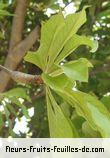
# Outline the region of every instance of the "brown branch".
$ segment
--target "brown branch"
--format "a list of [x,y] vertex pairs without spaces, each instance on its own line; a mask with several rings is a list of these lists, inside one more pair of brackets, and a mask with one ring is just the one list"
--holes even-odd
[[22,60],[26,53],[33,45],[39,38],[40,36],[40,27],[38,26],[36,27],[35,28],[23,41],[22,41],[13,49],[12,53],[9,53],[5,62],[5,67],[12,69],[10,70],[15,70],[19,64]]
[[40,26],[36,26],[30,34],[20,43],[14,48],[13,52],[16,52],[12,54],[16,54],[15,55],[13,59],[14,59],[14,61],[16,56],[16,61],[19,62],[20,62],[26,53],[28,50],[29,52],[29,50],[33,45],[40,37]]
[[22,33],[24,25],[25,18],[28,2],[28,0],[17,0],[16,5],[16,7],[14,15],[15,15],[13,19],[12,25],[12,29],[10,42],[9,51],[11,53],[13,48],[22,40]]
[[[26,53],[33,45],[39,38],[40,34],[40,27],[37,26],[23,41],[21,41],[25,17],[27,8],[27,3],[28,5],[29,0],[17,0],[17,6],[15,11],[15,15],[13,19],[12,30],[10,42],[9,48],[9,52],[6,59],[4,66],[12,70],[16,70],[16,69]],[[10,79],[10,75],[8,75],[5,71],[1,71],[0,74],[0,92],[1,92],[5,91],[9,83]]]
[[17,71],[13,71],[9,69],[8,69],[5,67],[1,65],[0,64],[0,69],[1,69],[7,73],[8,73],[8,74],[14,81],[26,84],[43,84],[43,81],[40,75],[33,75],[24,73]]

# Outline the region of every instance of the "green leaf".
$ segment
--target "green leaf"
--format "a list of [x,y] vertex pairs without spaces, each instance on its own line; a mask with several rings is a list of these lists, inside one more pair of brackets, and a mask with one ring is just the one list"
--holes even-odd
[[75,126],[77,130],[78,132],[79,130],[80,135],[82,135],[81,130],[82,132],[82,125],[84,121],[85,123],[85,119],[77,114],[76,110],[74,108],[74,110],[71,116],[71,119]]
[[0,2],[0,17],[3,17],[4,15],[9,16],[13,16],[13,14],[10,14],[6,9],[8,6],[8,4]]
[[47,65],[47,72],[51,70],[50,69],[52,66],[54,62],[57,58],[57,57],[67,42],[78,30],[86,21],[86,15],[85,8],[83,8],[82,11],[81,11],[77,13],[68,15],[64,20],[65,21],[65,25],[63,25],[63,26],[59,31],[58,33],[57,31],[56,37],[54,39],[52,47],[53,48],[52,50],[48,52],[49,57]]
[[44,64],[43,66],[42,58],[38,52],[28,52],[26,56],[24,58],[25,61],[30,62],[42,69],[43,69]]
[[0,10],[0,17],[5,16],[13,16],[13,14],[10,14],[8,11],[4,10]]
[[8,104],[6,105],[9,111],[13,114],[15,114],[13,115],[17,117],[17,113],[15,109],[14,109],[12,105]]
[[110,111],[110,96],[105,96],[101,98],[101,102],[106,106],[109,111]]
[[73,91],[72,89],[73,87],[68,86],[67,82],[65,82],[65,84],[60,86],[60,83],[58,83],[58,79],[61,83],[62,81],[60,77],[61,76],[55,77],[50,77],[49,75],[45,74],[43,74],[42,77],[45,83],[49,86],[55,91],[67,102],[72,106],[75,107],[78,114],[86,119],[90,126],[95,130],[100,132],[103,138],[104,137],[110,137],[110,115],[106,108],[105,107],[102,103],[92,96],[88,94],[78,91]]
[[22,103],[21,108],[23,113],[26,118],[30,120],[30,117],[27,109]]
[[50,76],[55,77],[60,75],[63,74],[63,70],[59,67],[59,64],[58,66],[56,65],[52,67],[54,68],[53,69],[51,73],[49,73]]
[[95,52],[97,50],[98,46],[98,45],[97,41],[91,39],[91,38],[84,36],[80,36],[76,34],[74,34],[67,42],[64,47],[63,49],[57,58],[55,62],[55,64],[59,64],[62,60],[72,53],[75,49],[81,45],[86,45],[90,47],[91,47],[91,52]]
[[[10,90],[7,92],[1,94],[6,97],[7,97],[12,101],[10,102],[14,103],[22,109],[22,113],[24,114],[27,119],[30,119],[30,116],[29,116],[27,108],[22,104],[21,103],[19,100],[19,98],[22,98],[28,100],[30,103],[31,101],[31,100],[29,96],[27,94],[25,89],[23,88],[15,88]],[[8,104],[8,108],[10,109],[11,112],[13,107],[10,107]],[[15,115],[16,115],[16,112],[13,111]]]
[[30,119],[30,117],[27,109],[25,105],[21,104],[19,100],[16,98],[11,98],[12,103],[14,103],[23,110],[22,111],[22,112],[27,119]]
[[58,33],[64,24],[64,18],[62,14],[60,13],[56,15],[51,17],[46,23],[42,24],[41,33],[41,39],[40,43],[41,43],[39,50],[38,50],[35,55],[35,53],[31,54],[26,55],[25,60],[30,62],[38,66],[44,70],[46,66],[48,58],[49,51],[50,52],[52,52],[54,48],[53,45],[55,43],[53,43],[57,33]]
[[48,82],[48,85],[51,85],[51,87],[55,87],[57,89],[58,88],[59,90],[59,86],[62,90],[66,87],[65,86],[71,87],[70,88],[74,86],[75,85],[75,81],[72,81],[69,79],[68,78],[65,74],[62,74],[59,76],[54,77],[54,78],[46,74],[42,74],[42,77],[45,83],[47,84]]
[[41,43],[40,47],[36,53],[30,54],[30,53],[26,55],[25,60],[30,62],[38,66],[44,70],[42,71],[48,72],[52,66],[55,60],[66,43],[78,30],[85,22],[86,20],[86,16],[85,7],[83,10],[77,13],[69,15],[65,18],[63,16],[61,12],[60,13],[56,15],[51,17],[46,23],[42,25],[41,36]]
[[0,10],[5,9],[7,6],[8,8],[8,4],[0,2]]
[[28,100],[30,103],[31,101],[31,100],[27,93],[26,94],[26,90],[23,88],[14,88],[4,93],[1,93],[6,97],[11,97],[22,98]]
[[96,131],[93,130],[87,122],[86,120],[82,125],[82,130],[85,136],[85,137],[92,138],[96,138],[100,137],[100,134]]
[[9,131],[10,135],[14,136],[13,128],[12,121],[9,116],[10,116],[10,111],[6,108],[8,107],[4,106],[4,110],[5,112],[6,118],[8,122]]
[[4,124],[2,116],[2,113],[0,111],[0,130],[2,128]]
[[60,66],[60,67],[63,71],[65,74],[66,75],[71,79],[74,80],[78,80],[83,82],[87,82],[88,80],[88,67],[92,67],[92,65],[88,60],[84,58],[80,58],[79,60],[71,61],[67,63]]
[[55,100],[50,90],[48,88],[47,91],[47,106],[48,116],[49,124],[50,132],[50,136],[53,138],[70,138],[78,136],[75,130],[75,127],[73,131],[73,129],[70,122],[68,120],[63,113],[60,107]]
[[4,110],[6,115],[7,121],[9,119],[10,113],[6,106],[4,106]]
[[70,117],[71,112],[70,111],[70,106],[66,103],[68,102],[64,102],[60,105],[62,110],[65,115],[65,116]]

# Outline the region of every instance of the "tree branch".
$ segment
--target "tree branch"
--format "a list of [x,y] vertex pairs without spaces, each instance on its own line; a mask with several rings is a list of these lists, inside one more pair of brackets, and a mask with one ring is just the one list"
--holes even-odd
[[[40,27],[37,26],[23,41],[21,41],[22,37],[22,35],[24,23],[27,7],[29,0],[17,0],[17,7],[16,5],[15,15],[13,19],[12,30],[10,42],[9,48],[9,52],[6,59],[4,66],[12,70],[16,70],[16,69],[26,53],[33,45],[39,38],[40,34]],[[5,72],[6,71],[1,71],[0,74],[0,92],[1,92],[5,91],[8,86],[10,79],[10,75]]]
[[12,29],[10,42],[9,51],[11,53],[13,48],[22,40],[22,33],[24,25],[25,18],[28,2],[28,0],[17,0],[16,7],[14,15],[15,15],[13,19],[12,25]]
[[24,57],[26,53],[33,45],[40,37],[40,26],[36,26],[30,34],[21,42],[13,49],[13,54],[14,54],[16,55],[12,58],[15,60],[16,58],[16,62],[19,62],[17,63],[21,62],[22,58]]
[[9,69],[8,69],[5,67],[1,65],[0,64],[0,69],[1,69],[10,75],[10,76],[14,81],[26,84],[43,84],[43,81],[40,75],[33,75],[24,73],[17,71],[13,71]]
[[32,32],[23,40],[13,49],[12,53],[9,53],[5,62],[5,67],[12,69],[10,70],[15,70],[19,64],[20,63],[27,52],[40,37],[40,27],[38,26],[36,26]]

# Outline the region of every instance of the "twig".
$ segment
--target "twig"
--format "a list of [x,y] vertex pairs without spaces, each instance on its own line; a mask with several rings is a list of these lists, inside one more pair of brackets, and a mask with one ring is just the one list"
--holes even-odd
[[26,84],[35,84],[33,83],[38,84],[43,84],[43,81],[40,75],[33,75],[24,73],[17,71],[15,71],[8,69],[5,67],[1,65],[0,64],[0,69],[1,69],[10,75],[10,76],[14,81]]

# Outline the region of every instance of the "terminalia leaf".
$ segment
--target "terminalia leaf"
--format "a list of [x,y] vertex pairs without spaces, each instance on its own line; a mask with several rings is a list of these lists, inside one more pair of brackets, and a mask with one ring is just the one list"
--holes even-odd
[[57,58],[55,62],[55,64],[59,64],[62,60],[72,53],[75,49],[81,45],[86,45],[90,47],[91,47],[91,52],[95,52],[97,50],[98,46],[98,45],[97,41],[94,40],[89,37],[84,36],[80,36],[76,34],[74,34],[66,43],[62,50]]
[[66,118],[60,107],[55,100],[49,88],[47,88],[47,92],[46,95],[47,93],[46,99],[47,97],[47,106],[48,116],[49,124],[50,132],[50,136],[53,138],[67,138],[78,137],[78,135],[75,129],[75,126],[74,129],[67,117]]
[[80,58],[79,60],[71,61],[65,64],[60,66],[63,71],[68,77],[69,78],[73,80],[77,80],[85,82],[89,81],[88,80],[88,67],[92,67],[92,65],[88,60],[84,58]]
[[86,119],[89,124],[94,130],[99,131],[103,138],[104,137],[110,137],[110,115],[108,111],[104,105],[102,103],[92,96],[88,94],[78,91],[79,90],[74,91],[70,85],[66,83],[64,85],[60,86],[61,85],[57,82],[59,77],[59,81],[62,82],[62,79],[61,81],[60,76],[54,77],[50,77],[49,75],[45,74],[42,75],[42,76],[45,83],[49,86],[58,94],[67,102],[72,106],[76,108],[77,113]]
[[[42,25],[41,33],[41,37],[40,46],[37,52],[32,53],[28,53],[25,57],[25,60],[30,62],[40,67],[43,71],[48,72],[49,72],[53,65],[55,61],[61,52],[64,47],[65,47],[63,58],[69,53],[72,51],[68,50],[67,45],[69,43],[73,44],[72,48],[70,49],[74,50],[74,46],[75,48],[79,46],[79,44],[76,45],[77,42],[78,44],[78,39],[80,39],[80,41],[82,41],[82,38],[77,35],[75,35],[78,30],[86,21],[86,15],[85,8],[83,8],[82,11],[79,12],[74,14],[71,14],[64,18],[61,12],[60,13],[56,15],[51,17],[47,22]],[[86,42],[79,42],[79,43],[84,44],[91,46],[91,41],[88,40],[88,43],[86,37],[84,37],[85,41]],[[77,40],[74,41],[72,38],[71,40],[72,36]],[[60,57],[61,59],[62,61],[62,57]],[[75,42],[75,44],[73,43]],[[66,44],[66,48],[65,46]]]

